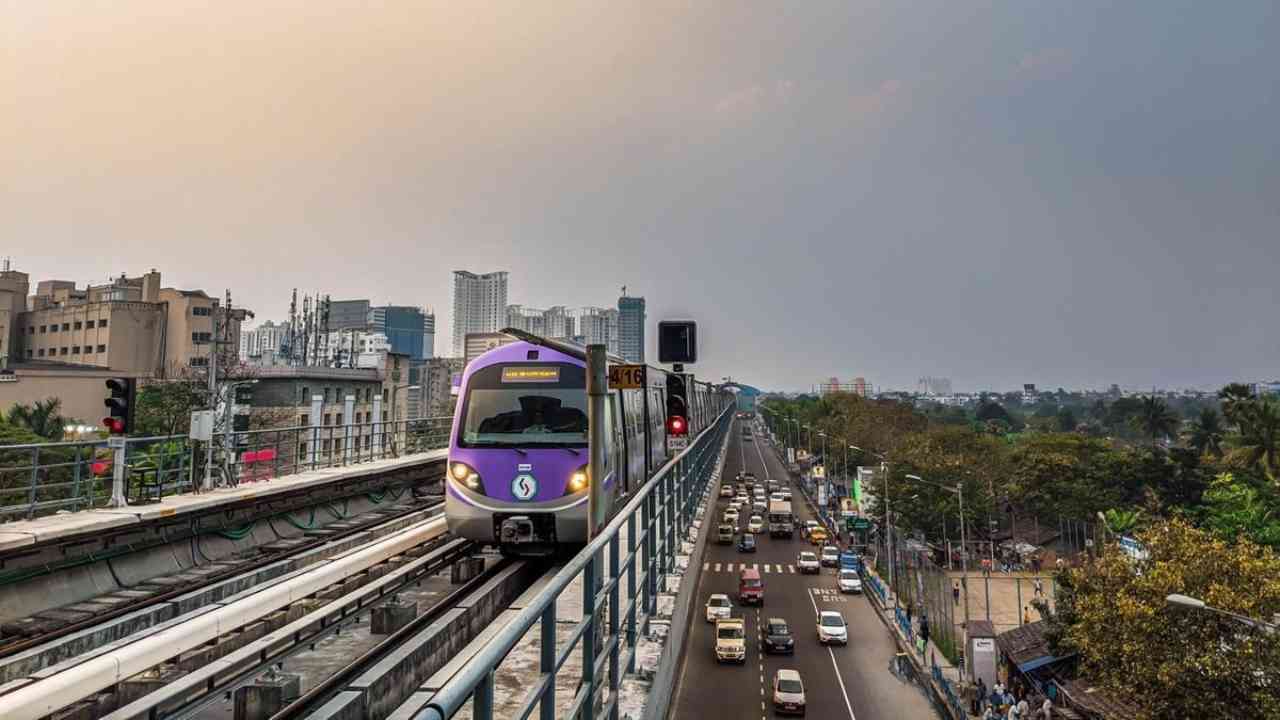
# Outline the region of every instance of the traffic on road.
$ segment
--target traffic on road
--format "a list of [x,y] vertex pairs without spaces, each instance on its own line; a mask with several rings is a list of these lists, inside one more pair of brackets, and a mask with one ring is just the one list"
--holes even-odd
[[862,593],[859,556],[839,549],[819,522],[804,495],[798,491],[768,441],[768,434],[749,419],[738,419],[742,430],[733,434],[719,489],[709,510],[715,541],[706,543],[697,590],[698,603],[705,608],[705,620],[691,628],[673,702],[675,718],[767,718],[786,714],[855,720],[890,718],[897,720],[940,717],[921,688],[891,672],[897,648],[883,621]]

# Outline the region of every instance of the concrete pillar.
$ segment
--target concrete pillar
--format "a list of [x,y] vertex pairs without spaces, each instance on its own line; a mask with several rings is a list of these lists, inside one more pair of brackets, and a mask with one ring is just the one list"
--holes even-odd
[[266,720],[281,710],[289,702],[300,696],[300,675],[284,673],[270,673],[235,691],[235,720]]
[[374,443],[376,450],[375,456],[379,458],[383,457],[384,449],[384,438],[385,428],[382,419],[382,402],[380,393],[373,397],[373,416],[374,424],[372,427],[375,434]]
[[390,635],[411,622],[417,616],[417,602],[403,601],[394,596],[389,602],[374,607],[371,612],[371,633],[377,635]]
[[451,570],[451,584],[461,584],[469,581],[480,574],[484,571],[484,559],[480,557],[468,557],[460,560],[452,565]]
[[316,463],[319,456],[319,448],[321,441],[320,429],[322,422],[323,396],[319,394],[313,394],[311,399],[310,420],[309,463],[313,465]]
[[350,464],[352,457],[352,444],[359,439],[355,436],[354,413],[355,396],[350,394],[345,396],[344,403],[344,413],[343,417],[345,426],[343,431],[344,443],[344,464]]

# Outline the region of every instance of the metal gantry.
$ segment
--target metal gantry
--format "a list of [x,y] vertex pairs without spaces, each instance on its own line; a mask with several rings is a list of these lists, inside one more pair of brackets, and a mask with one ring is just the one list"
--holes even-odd
[[[638,638],[656,613],[660,576],[673,571],[680,542],[691,525],[698,502],[710,481],[734,414],[731,405],[687,449],[668,462],[617,511],[599,534],[578,554],[436,694],[414,720],[443,720],[451,717],[471,699],[475,719],[490,720],[494,714],[494,679],[500,665],[536,622],[540,624],[541,649],[539,674],[523,697],[514,717],[525,720],[538,708],[540,720],[562,717],[616,719],[623,672],[633,672]],[[574,626],[562,650],[557,650],[556,604],[578,576],[582,576],[582,617]],[[581,682],[568,711],[556,713],[556,679],[574,652],[582,652]],[[607,698],[597,707],[596,698],[607,688]],[[607,620],[601,615],[607,606]]]

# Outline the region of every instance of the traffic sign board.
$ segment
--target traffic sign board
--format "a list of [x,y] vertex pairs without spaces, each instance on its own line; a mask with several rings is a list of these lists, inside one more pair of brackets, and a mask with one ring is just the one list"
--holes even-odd
[[608,377],[610,390],[629,389],[639,389],[646,386],[646,366],[637,364],[620,364],[610,366]]
[[688,446],[688,435],[684,436],[671,436],[667,438],[667,448],[668,452],[679,452],[685,450]]
[[848,518],[848,526],[850,530],[866,530],[870,528],[870,521],[866,518],[859,517],[857,518]]

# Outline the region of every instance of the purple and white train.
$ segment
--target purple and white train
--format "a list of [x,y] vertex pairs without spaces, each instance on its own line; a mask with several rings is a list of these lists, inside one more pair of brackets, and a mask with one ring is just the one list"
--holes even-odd
[[[446,518],[453,535],[496,546],[506,555],[552,555],[563,546],[580,545],[587,541],[588,431],[585,354],[580,346],[548,340],[519,331],[506,330],[519,340],[491,350],[469,363],[463,375],[450,438],[446,487]],[[667,370],[649,366],[644,388],[609,391],[606,401],[607,439],[605,476],[602,480],[608,505],[612,510],[667,462]],[[733,395],[704,382],[687,387],[689,438],[695,437],[733,401]],[[611,357],[610,364],[624,361]]]

